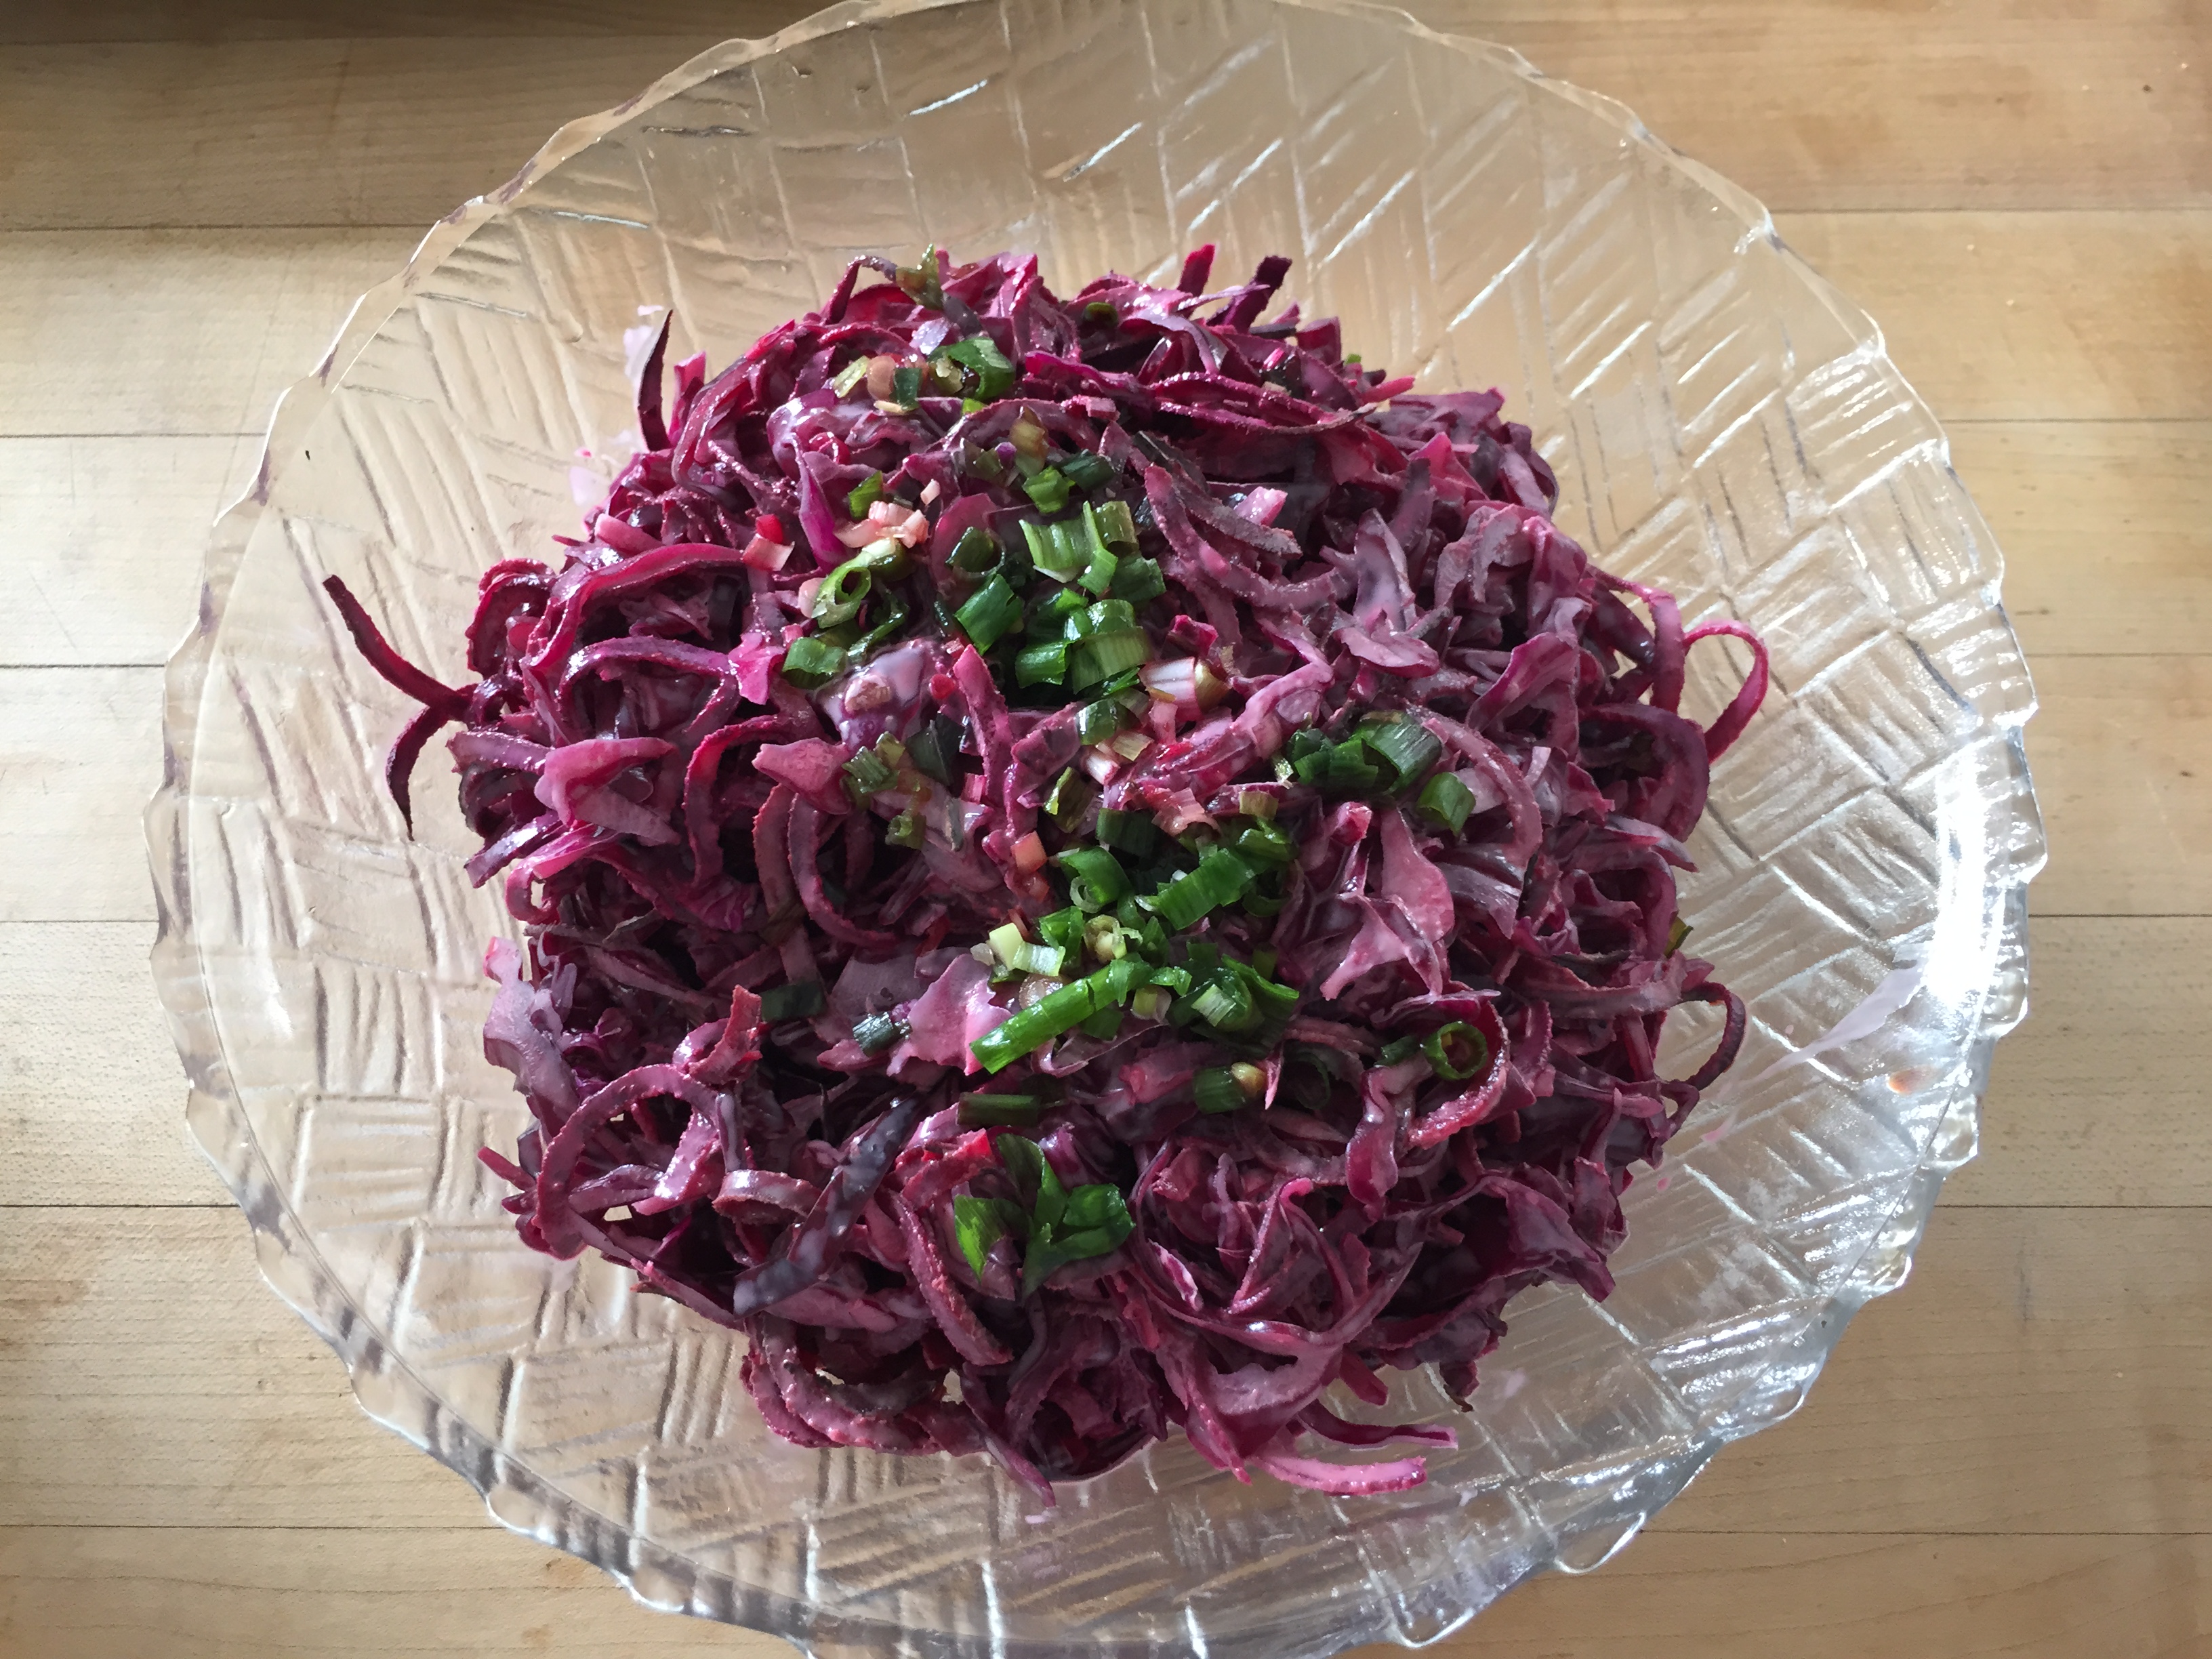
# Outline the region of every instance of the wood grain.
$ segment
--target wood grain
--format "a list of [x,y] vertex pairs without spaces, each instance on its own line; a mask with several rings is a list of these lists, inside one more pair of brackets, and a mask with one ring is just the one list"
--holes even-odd
[[221,435],[0,439],[0,538],[18,580],[14,603],[0,609],[0,667],[152,665],[165,660],[195,618],[199,586],[198,568],[216,514],[249,484],[261,447],[255,438]]
[[[1547,72],[1626,100],[1662,136],[1782,210],[2152,207],[2212,203],[2212,64],[2187,69],[2202,24],[2147,7],[2122,31],[2104,17],[2023,16],[1992,3],[1911,12],[1900,8],[1575,4],[1554,8],[1435,0],[1414,9],[1433,26],[1516,46]],[[754,1],[724,10],[615,9],[630,23],[583,49],[512,7],[504,20],[463,8],[423,27],[424,39],[378,27],[375,39],[200,37],[12,46],[0,59],[0,150],[17,159],[0,217],[11,227],[424,223],[511,175],[562,121],[617,104],[720,38],[772,32],[807,9]],[[144,165],[145,145],[189,156],[198,187],[180,195],[166,169]],[[109,112],[109,125],[86,134],[70,117],[90,99]]]
[[[1509,1595],[1470,1628],[1426,1651],[1450,1659],[2201,1659],[2212,1647],[2205,1609],[2212,1583],[2212,1540],[2118,1537],[1719,1537],[1670,1532],[1643,1539],[1593,1578],[1542,1578]],[[0,1644],[17,1633],[46,1659],[359,1659],[373,1639],[377,1653],[587,1659],[648,1651],[662,1659],[787,1659],[793,1650],[774,1638],[647,1612],[593,1569],[490,1528],[303,1533],[274,1528],[21,1528],[0,1531]],[[1357,1659],[1388,1659],[1403,1649],[1360,1649]]]
[[2031,923],[2032,983],[2030,1018],[1999,1047],[1982,1109],[1980,1155],[1945,1185],[1944,1205],[2201,1206],[2206,1201],[2202,1171],[2212,1164],[2212,1034],[2202,1015],[2212,1000],[2212,919],[2158,917],[2083,918],[2036,915]]
[[1894,361],[1944,420],[2201,419],[2212,415],[2212,328],[2177,328],[2179,319],[2212,318],[2212,213],[1973,212],[1949,214],[1790,214],[1777,218],[1784,239],[1870,314],[1883,330]]
[[2027,748],[2045,818],[2051,857],[2033,890],[2036,912],[2053,915],[2212,915],[2212,851],[2204,835],[2212,805],[2212,657],[2170,655],[2087,658],[2052,656],[2032,663],[2041,708],[2027,731]]
[[1991,525],[2004,556],[2003,600],[2033,665],[2059,655],[2201,654],[2212,646],[2212,422],[2022,421],[1950,425],[1954,465]]
[[27,233],[0,235],[0,437],[77,434],[228,434],[264,432],[277,394],[313,370],[361,292],[400,270],[421,234],[409,229],[222,232]]
[[149,922],[0,924],[0,1139],[10,1154],[0,1162],[0,1206],[228,1204],[228,1196],[181,1122],[184,1080],[146,963],[155,930]]
[[0,794],[10,809],[0,820],[0,921],[149,920],[153,909],[138,817],[161,777],[159,672],[147,668],[0,670]]

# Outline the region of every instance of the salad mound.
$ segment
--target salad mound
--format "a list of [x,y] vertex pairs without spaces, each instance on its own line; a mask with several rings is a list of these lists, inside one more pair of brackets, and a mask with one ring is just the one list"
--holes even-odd
[[[1606,1297],[1632,1166],[1652,1164],[1741,1042],[1743,1006],[1684,950],[1674,882],[1717,757],[1745,727],[1767,688],[1764,648],[1733,622],[1686,629],[1669,595],[1605,574],[1553,523],[1554,477],[1495,392],[1425,395],[1343,353],[1337,323],[1271,307],[1289,262],[1209,292],[1210,246],[1164,288],[1109,274],[1061,301],[1026,258],[856,261],[818,311],[775,328],[718,376],[683,361],[664,416],[665,325],[639,392],[642,447],[556,566],[511,559],[486,571],[465,643],[471,684],[448,686],[402,660],[335,577],[327,586],[371,665],[424,707],[393,744],[387,775],[404,812],[419,752],[449,722],[476,884],[497,880],[527,943],[495,942],[486,1054],[512,1073],[533,1117],[510,1155],[486,1149],[527,1244],[560,1258],[592,1249],[750,1344],[741,1375],[769,1427],[803,1446],[988,1454],[1043,1497],[1179,1430],[1212,1464],[1345,1495],[1401,1489],[1425,1478],[1419,1453],[1341,1462],[1315,1449],[1454,1443],[1449,1428],[1347,1421],[1324,1400],[1332,1384],[1381,1407],[1389,1370],[1431,1364],[1463,1401],[1516,1293],[1553,1279]],[[1710,728],[1678,713],[1690,646],[1718,633],[1750,646],[1753,672]],[[1717,1004],[1723,1035],[1692,1076],[1661,1078],[1653,1056],[1670,1008]]]

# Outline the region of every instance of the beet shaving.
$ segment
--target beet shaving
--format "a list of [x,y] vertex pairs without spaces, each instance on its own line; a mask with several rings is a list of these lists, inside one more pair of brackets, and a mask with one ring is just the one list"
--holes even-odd
[[[856,262],[820,310],[775,329],[710,381],[702,356],[678,362],[664,414],[664,329],[639,394],[640,453],[556,567],[510,559],[483,574],[460,687],[407,665],[335,578],[326,584],[370,666],[421,704],[387,769],[403,811],[416,756],[449,722],[476,884],[498,881],[527,945],[493,944],[486,1053],[513,1074],[533,1117],[510,1155],[486,1149],[526,1244],[560,1258],[593,1249],[705,1318],[747,1334],[743,1378],[769,1427],[799,1445],[988,1455],[1043,1498],[1178,1430],[1215,1466],[1350,1496],[1418,1485],[1420,1454],[1341,1462],[1310,1448],[1451,1445],[1449,1428],[1350,1422],[1324,1401],[1332,1387],[1380,1407],[1389,1371],[1430,1364],[1464,1401],[1517,1293],[1551,1280],[1606,1297],[1625,1190],[1737,1054],[1744,1008],[1682,945],[1675,882],[1717,757],[1765,696],[1765,649],[1733,622],[1686,629],[1671,596],[1605,574],[1553,524],[1554,476],[1494,392],[1425,395],[1343,353],[1337,323],[1272,307],[1289,262],[1212,292],[1206,247],[1165,288],[1108,275],[1061,301],[1028,258]],[[1679,713],[1690,647],[1723,633],[1749,647],[1751,674],[1710,728]],[[1692,1076],[1662,1079],[1653,1060],[1669,1009],[1717,1005],[1723,1033]]]

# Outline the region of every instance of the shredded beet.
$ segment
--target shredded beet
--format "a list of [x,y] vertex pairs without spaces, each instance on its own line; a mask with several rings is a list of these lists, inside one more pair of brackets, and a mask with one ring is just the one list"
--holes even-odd
[[[1605,575],[1553,525],[1554,478],[1495,392],[1423,395],[1342,355],[1337,323],[1267,310],[1289,263],[1209,294],[1207,247],[1164,289],[1109,275],[1059,301],[1029,258],[855,264],[819,312],[778,327],[715,379],[684,361],[665,419],[658,345],[638,408],[647,443],[556,568],[511,560],[485,573],[459,690],[404,663],[335,578],[327,585],[370,665],[425,708],[393,744],[396,798],[427,738],[450,720],[476,883],[499,879],[528,945],[493,945],[486,1053],[512,1073],[535,1118],[510,1158],[486,1150],[530,1246],[564,1258],[592,1248],[751,1345],[742,1375],[769,1425],[800,1445],[988,1454],[1044,1497],[1178,1428],[1212,1463],[1346,1495],[1419,1483],[1421,1456],[1340,1464],[1299,1443],[1451,1444],[1449,1430],[1349,1423],[1322,1403],[1332,1383],[1380,1406],[1387,1370],[1429,1364],[1464,1400],[1516,1293],[1553,1279],[1606,1297],[1632,1166],[1652,1163],[1741,1041],[1743,1008],[1681,945],[1674,882],[1717,757],[1756,711],[1767,685],[1764,648],[1732,622],[1686,630],[1669,595]],[[1753,672],[1711,728],[1677,713],[1690,645],[1720,632],[1749,646]],[[1652,1058],[1668,1010],[1690,1000],[1724,1010],[1719,1048],[1690,1079],[1662,1079]]]

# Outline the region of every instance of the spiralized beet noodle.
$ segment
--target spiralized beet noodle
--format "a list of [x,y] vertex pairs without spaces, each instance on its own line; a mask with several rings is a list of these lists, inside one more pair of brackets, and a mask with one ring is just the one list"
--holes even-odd
[[[1606,575],[1551,520],[1555,481],[1495,392],[1422,395],[1341,354],[1338,324],[1267,309],[1289,262],[1208,294],[1209,247],[1167,289],[1109,275],[1059,301],[1029,258],[855,264],[819,312],[780,326],[710,382],[700,356],[679,364],[664,422],[661,334],[639,396],[643,447],[557,568],[513,559],[486,571],[465,647],[471,683],[449,687],[401,660],[336,578],[327,586],[370,665],[422,706],[389,760],[398,802],[425,741],[451,721],[475,883],[499,880],[528,945],[493,945],[486,1053],[513,1073],[534,1118],[510,1158],[487,1149],[528,1245],[564,1259],[592,1248],[750,1344],[742,1375],[768,1425],[799,1445],[988,1454],[1035,1490],[1098,1473],[1176,1427],[1215,1466],[1349,1495],[1420,1482],[1422,1457],[1338,1463],[1301,1449],[1302,1435],[1348,1447],[1454,1443],[1448,1428],[1353,1424],[1322,1403],[1331,1383],[1379,1407],[1388,1370],[1431,1364],[1463,1400],[1516,1293],[1557,1279],[1605,1297],[1631,1167],[1662,1149],[1741,1043],[1743,1007],[1680,947],[1674,879],[1716,757],[1744,729],[1767,687],[1764,649],[1732,622],[1686,629],[1670,596]],[[1749,680],[1709,729],[1677,713],[1689,647],[1717,633],[1751,647]],[[1690,1078],[1660,1079],[1653,1058],[1667,1011],[1691,1000],[1725,1011],[1718,1048]]]

